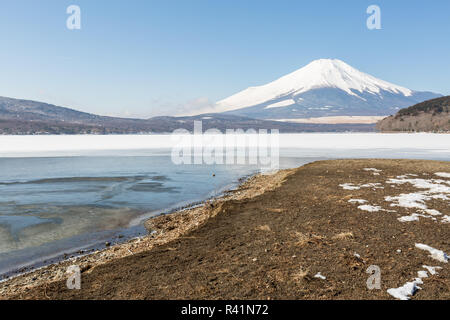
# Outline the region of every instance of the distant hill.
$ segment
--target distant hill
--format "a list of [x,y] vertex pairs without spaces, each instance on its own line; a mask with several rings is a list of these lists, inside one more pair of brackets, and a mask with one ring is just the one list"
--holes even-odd
[[202,120],[203,130],[214,128],[223,131],[227,129],[277,129],[281,132],[333,132],[356,131],[375,131],[375,125],[369,124],[304,124],[252,119],[244,116],[221,114],[208,114],[186,117],[156,117],[148,119],[136,119],[109,117],[82,112],[41,102],[34,101],[0,97],[0,134],[9,134],[14,135],[25,134],[130,134],[153,133],[168,133],[178,129],[185,129],[192,132],[194,121]]
[[108,117],[104,117],[71,109],[35,101],[0,97],[0,118],[6,120],[11,119],[25,121],[29,120],[38,121],[64,121],[78,123],[76,122],[89,123],[96,123],[104,121],[108,119]]
[[450,132],[450,96],[447,96],[426,101],[415,105],[408,108],[402,109],[396,114],[380,121],[377,125],[377,129],[384,132],[393,132],[397,131],[410,132]]

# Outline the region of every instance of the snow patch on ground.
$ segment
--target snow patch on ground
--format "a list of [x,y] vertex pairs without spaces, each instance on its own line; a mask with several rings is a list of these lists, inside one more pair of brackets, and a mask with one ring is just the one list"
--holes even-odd
[[435,175],[440,176],[438,177],[450,178],[450,173],[438,172],[439,173],[435,173]]
[[[443,214],[435,209],[429,208],[425,202],[435,199],[447,201],[450,200],[449,196],[450,192],[449,182],[444,180],[428,179],[408,178],[411,174],[400,176],[398,176],[394,179],[389,179],[386,183],[399,185],[406,184],[410,184],[419,189],[425,189],[417,192],[401,194],[397,196],[386,196],[384,201],[391,202],[391,207],[402,207],[406,208],[417,209],[423,213],[432,216],[440,216]],[[403,217],[398,220],[403,222],[412,221],[417,221],[419,216],[423,216],[416,213],[408,217]],[[442,223],[448,223],[449,221],[445,215],[441,220]]]
[[414,281],[409,282],[398,288],[392,288],[387,290],[388,293],[395,298],[401,300],[409,300],[417,291],[421,289],[418,285],[424,284],[422,279],[429,277],[427,271],[430,272],[431,276],[437,274],[436,269],[443,269],[440,267],[430,267],[424,265],[423,267],[428,270],[424,271],[425,270],[418,271],[418,277],[413,280]]
[[441,222],[442,223],[450,223],[450,216],[446,215],[442,217]]
[[357,208],[364,211],[373,212],[385,211],[388,212],[397,212],[393,210],[386,210],[380,207],[381,206],[367,204],[368,202],[367,200],[361,199],[351,199],[347,201],[350,203],[356,203],[361,205]]
[[418,277],[421,278],[428,278],[428,274],[427,271],[418,271]]
[[410,177],[418,177],[418,175],[416,174],[406,174],[398,176],[397,175],[397,179],[408,179]]
[[419,217],[428,218],[433,219],[431,220],[436,220],[436,218],[421,214],[415,213],[412,214],[408,216],[404,216],[397,219],[401,222],[408,222],[419,221]]
[[369,183],[361,185],[361,187],[367,188],[380,189],[384,189],[384,188],[381,183]]
[[[411,209],[416,209],[418,212],[398,218],[399,222],[408,222],[419,221],[421,217],[431,219],[436,222],[438,222],[437,216],[441,216],[440,223],[450,223],[450,215],[443,216],[441,212],[433,208],[429,208],[426,202],[434,199],[447,201],[450,200],[450,181],[439,179],[419,179],[417,174],[405,174],[387,180],[386,183],[389,184],[399,185],[410,184],[414,187],[422,190],[410,193],[405,193],[395,196],[385,196],[384,200],[390,203],[390,207],[401,207]],[[390,212],[397,212],[394,210],[387,210],[376,204],[369,204],[367,200],[361,199],[351,199],[347,202],[359,204],[358,209],[370,212],[377,212],[381,211]],[[360,184],[346,183],[338,185],[345,190],[360,190],[361,188],[384,189],[382,183],[370,183]],[[377,173],[383,171],[375,168],[364,168],[363,170],[368,172]]]
[[443,214],[438,211],[434,209],[425,209],[425,212],[430,215],[434,216],[438,216]]
[[408,183],[412,184],[415,188],[422,189],[429,189],[425,192],[432,193],[450,193],[450,181],[431,179],[426,179],[414,178],[416,179],[400,178],[400,176],[395,179],[390,179],[386,182],[389,184],[404,184]]
[[387,290],[388,293],[395,298],[401,300],[409,300],[411,295],[412,296],[421,288],[417,286],[419,285],[417,284],[422,284],[423,282],[420,278],[416,278],[416,280],[409,282],[398,288],[392,288]]
[[370,171],[378,173],[379,173],[383,171],[375,168],[365,168],[362,170],[366,171]]
[[406,222],[419,221],[419,216],[423,216],[415,213],[409,216],[404,216],[397,219],[401,222]]
[[441,262],[446,263],[448,262],[448,255],[444,252],[441,250],[436,249],[424,244],[417,244],[416,242],[415,246],[416,248],[427,251],[430,253],[430,257]]
[[361,199],[351,199],[347,202],[351,203],[355,203],[360,204],[358,207],[358,209],[365,211],[372,212],[387,211],[385,212],[397,212],[393,210],[386,210],[377,205],[373,205],[367,204],[368,202],[367,200]]
[[362,206],[358,206],[358,209],[365,211],[372,212],[376,212],[383,211],[385,210],[380,207],[381,206],[364,205],[360,205]]
[[348,183],[344,184],[340,184],[339,186],[343,188],[345,190],[359,190],[360,188],[361,187]]
[[385,197],[385,201],[390,202],[396,202],[390,205],[393,207],[415,208],[424,210],[428,208],[427,207],[424,202],[426,200],[431,200],[431,198],[423,194],[419,193],[411,193],[409,194],[402,194],[398,196],[387,196]]
[[435,266],[435,267],[423,265],[423,268],[427,269],[428,272],[432,275],[436,275],[437,273],[436,269],[437,270],[443,269],[441,268],[443,267]]
[[345,190],[358,190],[362,188],[367,188],[380,189],[384,189],[384,187],[379,183],[368,183],[360,185],[356,185],[351,183],[347,183],[343,184],[338,185],[343,188]]
[[368,202],[369,201],[362,199],[351,199],[347,202],[352,203],[364,204]]
[[327,278],[320,273],[322,272],[319,272],[313,277],[318,278],[324,280]]

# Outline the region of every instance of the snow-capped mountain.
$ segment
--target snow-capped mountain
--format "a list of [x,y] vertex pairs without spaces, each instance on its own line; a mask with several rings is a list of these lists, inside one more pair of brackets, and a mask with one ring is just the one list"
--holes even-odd
[[220,101],[216,105],[216,111],[224,112],[262,119],[299,119],[323,117],[350,116],[384,116],[394,114],[400,109],[441,95],[430,92],[423,92],[415,91],[376,78],[360,71],[340,60],[334,59],[322,59],[314,61],[302,68],[268,84],[256,87],[251,87],[230,97]]

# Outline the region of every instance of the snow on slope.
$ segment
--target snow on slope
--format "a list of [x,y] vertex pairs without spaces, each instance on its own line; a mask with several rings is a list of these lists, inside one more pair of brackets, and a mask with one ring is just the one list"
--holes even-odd
[[266,107],[265,108],[265,109],[269,109],[274,108],[283,107],[295,104],[295,101],[292,99],[288,99],[277,103],[272,104]]
[[334,59],[320,59],[312,62],[306,66],[275,81],[265,85],[256,87],[251,87],[217,103],[217,112],[223,112],[235,110],[260,104],[287,95],[299,95],[312,89],[325,88],[335,88],[340,89],[353,96],[363,99],[357,93],[367,92],[375,95],[379,93],[383,90],[395,94],[399,94],[408,97],[414,94],[412,90],[381,80],[360,71],[340,60]]

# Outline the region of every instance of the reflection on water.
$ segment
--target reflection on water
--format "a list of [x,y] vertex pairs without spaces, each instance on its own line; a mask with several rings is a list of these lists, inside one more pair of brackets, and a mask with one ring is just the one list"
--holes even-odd
[[[31,229],[37,226],[48,224],[56,224],[61,223],[62,219],[58,218],[53,219],[49,218],[41,218],[33,216],[15,216],[11,215],[9,216],[0,216],[0,226],[6,229],[7,232],[1,232],[6,237],[10,237],[13,242],[20,242],[19,236],[19,232],[27,229]],[[11,250],[11,248],[7,248],[4,250],[3,246],[9,243],[7,241],[2,241],[0,244],[0,252],[7,251]]]
[[[55,241],[85,233],[121,228],[127,225],[129,219],[139,215],[139,211],[128,208],[112,208],[89,206],[47,206],[33,208],[33,214],[24,210],[22,215],[8,215],[0,216],[0,240],[0,254],[3,253],[42,245],[48,242]],[[21,206],[18,206],[15,210],[20,211]]]
[[104,241],[113,234],[124,233],[130,222],[142,216],[155,214],[164,209],[180,206],[214,196],[221,191],[237,182],[240,177],[254,172],[257,168],[245,166],[173,166],[169,155],[162,156],[101,157],[31,158],[5,158],[0,160],[0,274],[12,266],[26,262],[30,256],[39,252],[43,255],[88,245],[93,242]]

